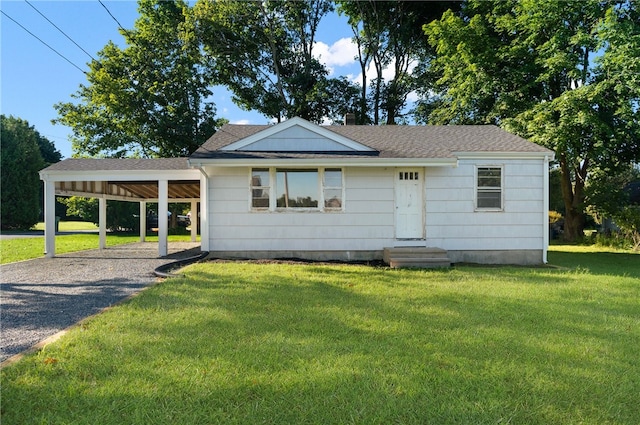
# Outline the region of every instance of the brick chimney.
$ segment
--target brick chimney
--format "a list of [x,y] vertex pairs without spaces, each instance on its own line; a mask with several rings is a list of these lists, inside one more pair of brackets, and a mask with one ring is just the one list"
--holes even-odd
[[355,113],[346,113],[344,119],[344,125],[356,125],[356,117]]

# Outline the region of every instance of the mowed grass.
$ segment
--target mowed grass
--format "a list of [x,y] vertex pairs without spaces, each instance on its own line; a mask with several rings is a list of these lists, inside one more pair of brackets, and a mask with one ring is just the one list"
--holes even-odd
[[[97,231],[98,227],[93,223],[89,222],[77,221],[60,221],[58,227],[59,231],[65,232],[66,231],[78,231],[93,230]],[[45,231],[45,222],[39,222],[32,228],[34,230]]]
[[350,265],[210,262],[187,267],[185,278],[167,279],[131,300],[83,323],[42,351],[2,370],[2,423],[149,424],[640,424],[640,301],[640,256],[633,254],[573,253],[556,246],[549,259],[561,268],[487,267],[457,267],[451,270],[392,270],[387,268]]

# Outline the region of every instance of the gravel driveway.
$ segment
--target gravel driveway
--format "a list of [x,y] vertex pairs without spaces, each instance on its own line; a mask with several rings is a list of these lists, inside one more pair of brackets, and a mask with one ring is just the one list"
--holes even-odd
[[29,348],[40,341],[101,310],[137,292],[156,281],[153,271],[156,267],[179,259],[200,254],[200,243],[175,242],[169,244],[169,255],[160,259],[157,255],[157,243],[140,243],[110,247],[104,250],[93,250],[61,255],[55,258],[42,258],[0,266],[0,362]]

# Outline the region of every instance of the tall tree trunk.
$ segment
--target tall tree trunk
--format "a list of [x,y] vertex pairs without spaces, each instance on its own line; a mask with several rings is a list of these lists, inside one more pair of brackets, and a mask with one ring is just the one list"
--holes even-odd
[[584,187],[584,172],[587,168],[587,159],[582,166],[577,167],[575,171],[575,179],[572,179],[572,172],[571,167],[567,162],[566,155],[561,155],[560,158],[562,194],[565,208],[564,232],[563,239],[569,242],[574,242],[578,241],[584,237],[585,216],[583,208],[585,198]]

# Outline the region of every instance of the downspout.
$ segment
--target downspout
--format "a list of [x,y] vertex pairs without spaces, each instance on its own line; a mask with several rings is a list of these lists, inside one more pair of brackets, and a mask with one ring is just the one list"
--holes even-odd
[[206,252],[210,251],[209,229],[208,222],[208,195],[209,181],[210,177],[204,168],[201,163],[199,164],[191,164],[196,168],[200,170],[201,174],[204,178],[201,177],[200,184],[200,223],[201,245],[201,250]]
[[543,220],[542,225],[543,229],[543,257],[542,259],[544,264],[548,264],[547,253],[548,255],[549,235],[549,156],[545,155],[543,163],[543,212],[542,216]]

